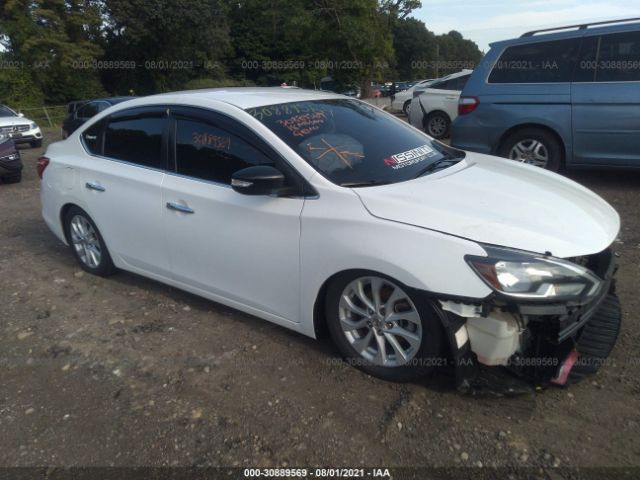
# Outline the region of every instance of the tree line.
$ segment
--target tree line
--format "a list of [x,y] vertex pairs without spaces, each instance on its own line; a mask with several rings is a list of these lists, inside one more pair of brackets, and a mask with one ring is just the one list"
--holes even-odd
[[388,80],[408,80],[438,76],[475,65],[482,55],[476,44],[454,31],[439,36],[429,31],[423,22],[409,16],[421,4],[419,0],[25,0],[3,0],[0,12],[0,102],[25,106],[52,103],[110,95],[142,95],[181,89],[235,85],[277,85],[283,83],[319,88],[320,79],[329,75],[341,85],[360,85],[365,96],[370,83]]

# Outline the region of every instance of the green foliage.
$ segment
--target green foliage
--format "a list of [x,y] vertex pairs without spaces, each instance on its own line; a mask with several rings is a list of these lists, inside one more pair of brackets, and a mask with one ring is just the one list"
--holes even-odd
[[103,50],[98,41],[99,30],[102,21],[98,2],[94,0],[7,0],[0,11],[0,32],[3,37],[3,43],[12,58],[21,61],[31,74],[32,80],[42,91],[48,100],[54,102],[61,102],[86,95],[95,95],[103,92],[95,70],[78,68],[80,65],[89,64],[102,55]]
[[110,91],[126,93],[132,89],[138,94],[146,94],[178,89],[191,79],[206,76],[221,76],[225,72],[220,60],[230,52],[227,2],[219,0],[107,0],[105,35],[108,47],[105,59],[114,62],[135,62],[135,68],[116,68],[103,70],[103,82]]
[[[34,82],[30,72],[22,68],[4,68],[0,70],[0,103],[8,105],[15,109],[42,105],[44,102],[44,96],[38,85]],[[0,61],[5,61],[4,57],[0,56]]]
[[23,66],[23,70],[0,70],[0,99],[24,104],[57,103],[112,94],[148,94],[178,89],[244,85],[278,85],[284,82],[309,87],[319,87],[321,78],[331,75],[336,85],[360,85],[364,94],[371,81],[424,78],[460,69],[450,61],[478,62],[481,55],[476,45],[455,32],[436,36],[422,22],[410,17],[412,11],[422,5],[419,0],[210,0],[3,0],[0,4],[0,55]]

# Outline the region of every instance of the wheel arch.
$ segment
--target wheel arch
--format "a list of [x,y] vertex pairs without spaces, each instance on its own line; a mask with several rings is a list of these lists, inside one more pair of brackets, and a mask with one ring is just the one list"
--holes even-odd
[[433,115],[437,113],[444,115],[445,117],[449,119],[449,122],[452,122],[450,115],[445,111],[441,109],[437,108],[439,109],[434,109],[427,112],[423,109],[424,114],[423,117],[423,126],[426,128],[428,118]]
[[562,154],[561,165],[566,165],[567,153],[567,146],[564,139],[562,137],[553,127],[540,123],[532,122],[528,122],[512,126],[501,135],[497,143],[493,153],[497,154],[502,148],[508,137],[517,132],[529,128],[542,130],[552,135],[560,143]]
[[84,211],[80,206],[75,203],[71,202],[67,202],[61,207],[59,215],[59,220],[65,240],[66,240],[67,244],[70,244],[70,239],[67,230],[65,226],[64,220],[69,210],[74,207],[78,208]]

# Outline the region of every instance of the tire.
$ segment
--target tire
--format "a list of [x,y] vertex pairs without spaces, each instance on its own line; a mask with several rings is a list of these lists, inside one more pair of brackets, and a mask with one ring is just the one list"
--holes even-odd
[[[538,166],[554,172],[559,172],[563,166],[564,152],[563,146],[553,134],[546,130],[538,128],[524,128],[509,135],[502,143],[498,151],[498,155],[502,157]],[[546,151],[546,161],[542,160],[545,156],[540,154]],[[538,148],[536,145],[542,145]]]
[[12,184],[21,182],[22,178],[22,172],[16,174],[8,176],[1,177],[2,183],[8,184]]
[[402,108],[404,114],[408,116],[409,115],[411,100],[407,100],[404,104]]
[[448,137],[450,132],[451,121],[447,114],[443,112],[433,112],[428,115],[425,120],[425,130],[428,135],[436,139],[442,139]]
[[[371,375],[384,380],[398,382],[406,382],[420,379],[430,374],[436,366],[445,364],[443,354],[445,350],[444,330],[434,306],[416,292],[397,281],[383,275],[366,271],[354,271],[337,277],[329,286],[325,300],[326,321],[331,337],[344,359],[351,365]],[[380,305],[384,307],[389,301],[393,302],[393,314],[383,319],[382,315],[374,320],[380,325],[371,325],[371,316],[365,317],[355,313],[346,305],[345,294],[355,306],[362,311],[366,308],[358,295],[350,296],[347,292],[356,292],[351,288],[359,282],[363,284],[362,292],[373,304],[372,285],[380,285],[377,289],[380,294]],[[380,342],[384,343],[387,356],[387,366],[380,361]],[[400,355],[396,347],[388,340],[390,336],[395,338],[395,345],[406,353],[405,359]],[[356,324],[364,325],[356,329],[352,326]],[[361,350],[357,350],[354,346],[361,345]],[[407,332],[413,336],[406,338]]]
[[43,141],[42,143],[42,139],[38,139],[40,140],[37,140],[30,142],[30,146],[33,148],[38,148],[42,147]]
[[613,349],[621,328],[621,310],[618,298],[610,293],[583,329],[577,341],[578,360],[571,371],[568,379],[569,383],[576,383],[588,376],[596,373]]
[[[104,277],[109,276],[116,272],[116,268],[113,263],[103,238],[95,224],[88,214],[78,207],[73,206],[67,211],[64,218],[64,228],[65,234],[74,256],[82,269],[92,274]],[[75,239],[80,237],[79,232],[74,230],[74,223],[76,221],[83,225],[85,229],[84,242],[77,243]]]

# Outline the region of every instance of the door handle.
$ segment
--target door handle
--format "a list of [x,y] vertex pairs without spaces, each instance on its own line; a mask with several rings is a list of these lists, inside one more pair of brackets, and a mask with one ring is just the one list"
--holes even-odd
[[192,214],[196,212],[193,209],[188,206],[172,202],[167,202],[166,207],[171,210],[177,211],[183,213]]
[[96,191],[103,192],[106,190],[103,186],[96,182],[88,182],[84,185],[87,189]]

